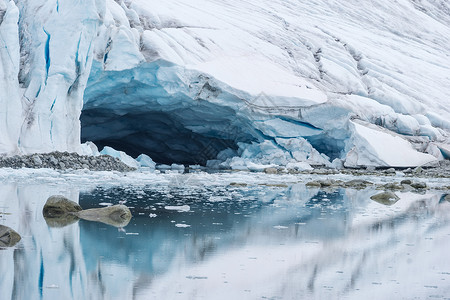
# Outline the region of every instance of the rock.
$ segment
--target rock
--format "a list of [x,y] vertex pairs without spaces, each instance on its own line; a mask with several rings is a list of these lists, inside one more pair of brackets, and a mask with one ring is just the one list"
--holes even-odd
[[427,187],[426,183],[422,182],[414,182],[410,184],[411,187],[415,189],[426,189]]
[[321,186],[322,187],[329,187],[335,184],[337,182],[334,180],[330,179],[326,179],[324,180],[320,180],[319,182]]
[[33,159],[33,163],[37,166],[41,166],[42,165],[42,161],[40,157],[38,156],[33,156],[32,161]]
[[307,185],[305,186],[310,187],[315,187],[319,188],[321,187],[321,183],[316,181],[312,181],[305,184]]
[[306,186],[309,187],[316,187],[325,188],[333,186],[342,186],[343,184],[343,182],[330,179],[326,179],[324,180],[312,181],[307,183]]
[[232,182],[231,181],[230,186],[238,186],[243,187],[248,185],[246,183],[242,183]]
[[277,183],[261,183],[263,184],[258,184],[262,186],[274,187],[278,187],[287,188],[288,186],[287,184]]
[[355,179],[356,180],[351,180],[344,183],[344,187],[346,187],[358,189],[363,189],[367,187],[368,185],[372,185],[374,183],[365,180]]
[[315,169],[311,171],[311,174],[326,175],[330,175],[339,173],[337,171],[332,169],[318,168],[319,169]]
[[6,226],[0,225],[0,247],[11,247],[17,244],[21,239],[21,237],[17,232],[10,228]]
[[408,179],[404,179],[406,180],[402,180],[400,183],[400,184],[405,185],[411,185],[412,181]]
[[298,174],[301,172],[299,170],[295,169],[287,169],[287,173],[290,174]]
[[389,183],[382,185],[381,188],[387,190],[403,190],[404,188],[404,186],[394,183]]
[[416,167],[413,171],[414,174],[421,174],[423,171],[422,167],[418,166],[420,167]]
[[277,174],[278,172],[276,168],[270,167],[269,168],[265,168],[264,171],[266,174]]
[[62,217],[67,214],[77,212],[82,210],[81,206],[75,202],[70,200],[65,197],[60,195],[56,195],[49,198],[44,206],[43,211],[44,218],[58,218]]
[[369,198],[381,204],[390,206],[391,205],[395,204],[400,198],[394,193],[389,191],[385,191],[385,192],[380,193],[372,196]]
[[385,174],[389,174],[392,175],[396,173],[396,170],[394,168],[390,168],[384,171]]
[[450,202],[450,194],[447,194],[444,198],[445,201]]
[[76,202],[70,200],[63,196],[58,195],[56,196],[51,196],[44,205],[43,212],[44,217],[48,225],[52,227],[62,227],[73,223],[81,219],[100,222],[117,227],[123,227],[127,225],[131,219],[132,215],[128,207],[124,205],[117,205],[106,207],[83,210]]

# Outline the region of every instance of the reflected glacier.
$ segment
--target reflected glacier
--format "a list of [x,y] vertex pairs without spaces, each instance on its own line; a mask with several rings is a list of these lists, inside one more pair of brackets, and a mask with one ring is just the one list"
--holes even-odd
[[[203,297],[210,299],[249,298],[280,298],[284,299],[317,298],[383,298],[393,295],[424,298],[430,296],[446,297],[449,293],[450,260],[445,259],[450,242],[450,204],[438,191],[421,195],[408,192],[400,194],[400,200],[389,207],[369,199],[374,191],[345,189],[326,190],[308,189],[301,183],[287,186],[247,185],[166,185],[126,186],[86,188],[66,185],[3,183],[0,190],[0,224],[13,228],[22,235],[22,241],[13,248],[3,248],[0,252],[0,262],[3,272],[0,287],[2,294],[13,299],[159,299]],[[134,216],[128,225],[122,229],[100,223],[82,220],[62,228],[49,228],[42,215],[42,208],[48,198],[55,194],[61,194],[88,209],[107,203],[115,204],[126,201]],[[189,205],[189,211],[169,210],[166,206]]]

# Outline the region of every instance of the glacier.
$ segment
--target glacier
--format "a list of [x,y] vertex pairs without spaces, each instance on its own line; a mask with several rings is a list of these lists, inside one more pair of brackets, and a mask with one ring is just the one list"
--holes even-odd
[[259,1],[117,0],[81,0],[76,2],[56,0],[0,1],[0,115],[0,152],[7,155],[55,151],[87,151],[82,142],[92,141],[99,147],[109,146],[135,157],[142,153],[158,163],[200,164],[218,167],[255,170],[270,166],[288,166],[305,170],[316,165],[356,167],[379,166],[409,167],[421,165],[448,158],[450,137],[450,4],[445,0],[350,1]]

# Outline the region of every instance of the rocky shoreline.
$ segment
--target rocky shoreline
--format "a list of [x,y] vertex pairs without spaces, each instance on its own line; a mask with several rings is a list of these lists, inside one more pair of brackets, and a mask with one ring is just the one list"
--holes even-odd
[[24,168],[48,168],[60,170],[75,169],[86,169],[94,171],[112,171],[127,172],[137,170],[129,166],[124,163],[117,158],[107,155],[94,156],[80,155],[76,153],[60,152],[52,152],[50,153],[36,154],[19,156],[19,155],[7,157],[0,157],[0,168],[11,168],[15,169]]
[[[91,156],[74,153],[64,152],[52,152],[39,154],[8,156],[0,156],[0,168],[11,168],[15,169],[26,168],[31,168],[36,169],[43,168],[47,168],[59,170],[70,170],[87,169],[93,171],[112,171],[127,172],[134,171],[137,169],[126,164],[119,159],[108,155]],[[450,178],[450,160],[444,160],[431,166],[402,169],[389,168],[385,169],[370,168],[352,169],[348,168],[338,169],[319,167],[312,170],[306,170],[287,169],[282,167],[276,168],[266,168],[263,172],[267,174],[297,174],[332,175],[342,174],[356,176],[395,176],[397,172],[401,172],[407,177],[438,178]],[[184,170],[190,172],[199,170],[208,171],[209,169],[203,167],[199,168],[193,168],[188,167]],[[211,171],[228,172],[233,170],[212,170]]]
[[358,176],[393,176],[397,174],[397,172],[402,172],[407,177],[442,178],[450,178],[450,160],[442,160],[432,166],[427,166],[412,168],[375,168],[371,167],[358,169],[352,168],[346,168],[338,169],[318,167],[312,170],[300,170],[280,168],[267,168],[263,171],[268,174],[304,174],[327,175],[335,175],[340,174]]

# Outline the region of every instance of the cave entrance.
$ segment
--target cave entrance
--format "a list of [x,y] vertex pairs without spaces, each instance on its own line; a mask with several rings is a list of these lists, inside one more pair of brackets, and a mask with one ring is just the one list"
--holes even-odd
[[[155,162],[166,164],[178,163],[188,165],[198,164],[205,165],[208,160],[216,158],[219,152],[228,148],[237,149],[237,141],[247,142],[253,139],[250,135],[242,130],[242,126],[230,125],[232,121],[225,119],[211,121],[204,117],[189,113],[187,109],[180,119],[180,113],[156,111],[118,113],[104,108],[91,108],[84,110],[81,115],[81,134],[82,142],[91,141],[95,143],[100,150],[105,146],[109,146],[135,157],[142,153],[149,155]],[[197,128],[196,132],[189,128]]]

